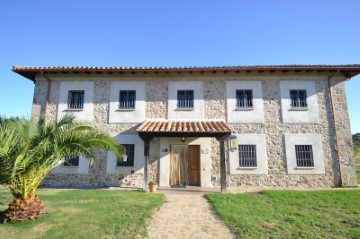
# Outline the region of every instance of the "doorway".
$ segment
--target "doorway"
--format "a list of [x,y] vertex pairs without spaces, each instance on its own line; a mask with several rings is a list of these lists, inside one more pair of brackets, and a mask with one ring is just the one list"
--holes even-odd
[[170,186],[200,186],[200,145],[171,145],[170,162],[170,172],[169,182]]

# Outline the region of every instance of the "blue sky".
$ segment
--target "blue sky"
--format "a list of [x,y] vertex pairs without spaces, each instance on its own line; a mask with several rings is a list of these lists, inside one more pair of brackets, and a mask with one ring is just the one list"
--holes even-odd
[[[360,64],[360,19],[358,13],[360,6],[360,0],[312,0],[290,1],[286,0],[218,1],[206,0],[158,1],[76,0],[49,1],[45,0],[2,1],[0,8],[0,114],[9,116],[24,115],[30,116],[33,91],[34,87],[33,83],[11,71],[13,65],[43,65],[132,66],[202,66],[227,65],[288,64]],[[360,97],[360,77],[356,77],[346,83],[351,123],[353,133],[360,132],[360,111],[358,106]]]

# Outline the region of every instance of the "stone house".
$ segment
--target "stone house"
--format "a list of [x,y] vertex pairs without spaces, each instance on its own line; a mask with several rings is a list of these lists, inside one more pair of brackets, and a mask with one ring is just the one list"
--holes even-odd
[[89,165],[86,159],[79,157],[68,157],[45,179],[44,186],[116,186],[145,187],[149,178],[153,179],[162,187],[194,185],[204,187],[220,186],[224,190],[228,187],[259,186],[282,187],[330,187],[336,185],[356,185],[356,177],[353,159],[352,140],[345,91],[345,81],[360,73],[360,65],[265,65],[261,66],[196,67],[48,67],[14,66],[13,71],[33,81],[35,85],[32,114],[35,119],[44,114],[47,120],[58,119],[65,113],[71,112],[80,120],[92,121],[103,130],[109,133],[123,145],[124,154],[120,160],[110,153],[97,151],[98,159],[93,165]]

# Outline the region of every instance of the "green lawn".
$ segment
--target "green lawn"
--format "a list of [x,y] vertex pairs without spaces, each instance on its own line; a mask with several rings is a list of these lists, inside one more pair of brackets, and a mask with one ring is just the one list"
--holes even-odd
[[360,165],[357,165],[356,168],[357,179],[357,183],[360,184]]
[[360,190],[339,190],[317,191],[273,191],[269,190],[258,193],[234,194],[208,194],[206,197],[216,211],[225,222],[234,232],[238,238],[347,238],[360,238]]
[[[46,214],[40,219],[33,221],[21,223],[14,223],[0,224],[0,238],[85,238],[133,238],[138,235],[142,237],[146,235],[146,220],[150,218],[152,214],[164,201],[164,195],[133,191],[103,190],[82,190],[40,189],[38,193],[40,197],[46,205]],[[11,197],[8,192],[2,189],[0,192],[0,218],[2,221],[4,215],[3,211],[7,208],[7,204],[11,201]]]

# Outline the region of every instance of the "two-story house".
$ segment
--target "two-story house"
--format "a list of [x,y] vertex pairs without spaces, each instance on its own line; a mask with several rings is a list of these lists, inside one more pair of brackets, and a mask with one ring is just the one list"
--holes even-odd
[[108,152],[99,151],[95,165],[89,165],[86,159],[79,157],[66,158],[44,181],[44,185],[59,186],[124,186],[143,187],[150,177],[163,187],[192,185],[205,187],[218,186],[226,187],[255,186],[298,187],[328,187],[340,184],[356,185],[356,177],[353,159],[351,133],[345,93],[345,81],[360,73],[360,65],[267,65],[261,66],[197,67],[47,67],[15,66],[12,70],[33,81],[35,85],[32,114],[36,120],[43,113],[47,120],[59,119],[65,113],[72,113],[80,120],[91,121],[117,139],[124,149],[124,154],[120,160]]

